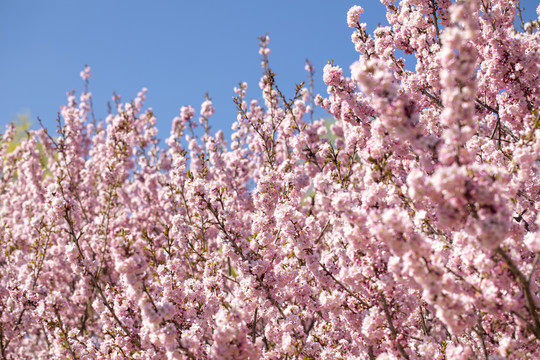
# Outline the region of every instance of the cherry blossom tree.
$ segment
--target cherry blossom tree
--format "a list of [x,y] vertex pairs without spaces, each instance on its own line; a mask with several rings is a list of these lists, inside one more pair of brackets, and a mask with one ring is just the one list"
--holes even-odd
[[[16,129],[7,127],[0,146],[0,359],[540,359],[540,279],[537,272],[540,255],[540,75],[538,19],[515,29],[514,22],[520,11],[517,0],[401,0],[385,0],[389,25],[367,34],[360,5],[352,7],[346,17],[359,58],[351,67],[350,78],[333,62],[323,68],[328,96],[314,96],[310,86],[299,85],[291,98],[281,92],[269,64],[268,36],[261,37],[262,68],[261,100],[248,100],[245,82],[235,89],[239,113],[228,142],[221,131],[212,132],[209,123],[215,108],[207,97],[198,113],[190,106],[182,107],[163,146],[159,145],[153,110],[144,107],[145,89],[131,102],[122,103],[119,96],[104,122],[92,119],[92,95],[87,88],[77,99],[72,93],[61,110],[57,136],[42,129],[31,133],[12,151],[7,151]],[[314,106],[325,108],[336,120],[331,126],[314,118]],[[87,83],[91,75],[88,67],[80,74]],[[399,56],[404,53],[414,56],[414,64]],[[312,77],[312,64],[305,65]]]

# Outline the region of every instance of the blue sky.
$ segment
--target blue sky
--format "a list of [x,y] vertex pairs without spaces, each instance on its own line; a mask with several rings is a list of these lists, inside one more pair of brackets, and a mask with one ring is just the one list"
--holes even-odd
[[[276,0],[152,1],[97,0],[89,1],[65,0],[32,1],[22,0],[1,0],[0,5],[0,131],[16,114],[29,111],[34,121],[34,128],[39,126],[35,120],[38,115],[50,131],[56,128],[55,118],[60,105],[66,103],[66,92],[74,89],[79,93],[85,88],[79,74],[85,64],[91,66],[93,75],[90,85],[97,117],[102,119],[107,113],[107,103],[115,90],[127,102],[144,86],[149,90],[146,105],[152,108],[157,117],[161,139],[168,136],[172,118],[178,114],[181,106],[190,104],[198,111],[207,91],[213,99],[216,110],[212,120],[214,130],[222,129],[229,133],[237,112],[232,100],[234,87],[241,81],[248,81],[248,98],[261,98],[258,83],[261,73],[257,36],[268,33],[270,37],[270,64],[277,77],[278,85],[290,96],[296,83],[306,80],[305,59],[309,58],[316,67],[316,92],[325,93],[326,89],[322,81],[322,67],[331,59],[347,68],[357,57],[350,39],[351,32],[346,23],[346,12],[358,1]],[[368,21],[373,28],[380,22],[385,22],[384,7],[376,0],[363,1]]]
[[[74,89],[79,93],[85,88],[79,74],[85,64],[91,65],[93,76],[90,83],[97,118],[105,118],[108,103],[114,90],[129,102],[143,86],[149,89],[146,105],[152,108],[158,119],[159,137],[163,139],[168,135],[172,119],[183,105],[192,105],[198,111],[207,91],[212,98],[217,111],[211,119],[214,130],[223,129],[227,135],[238,114],[232,101],[233,89],[241,80],[249,83],[248,98],[261,98],[258,83],[261,73],[257,36],[268,33],[270,37],[270,66],[277,75],[277,82],[287,95],[292,95],[295,83],[306,80],[305,59],[309,58],[316,67],[316,92],[325,94],[326,88],[322,81],[322,67],[331,59],[348,71],[349,65],[358,58],[350,39],[351,32],[346,23],[346,12],[357,3],[366,9],[360,21],[367,22],[370,33],[379,23],[386,24],[385,10],[378,0],[275,0],[271,1],[249,0],[178,1],[100,0],[87,1],[69,0],[30,1],[26,0],[0,0],[0,130],[19,113],[29,112],[36,128],[38,115],[49,130],[54,130],[56,115],[60,106],[66,102],[66,92]],[[521,5],[530,8],[529,14],[534,14],[537,1],[525,0]]]

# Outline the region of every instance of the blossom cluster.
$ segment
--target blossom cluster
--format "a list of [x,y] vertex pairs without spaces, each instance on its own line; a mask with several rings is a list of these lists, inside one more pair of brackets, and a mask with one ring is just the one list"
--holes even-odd
[[[351,65],[349,78],[340,66],[328,63],[323,74],[328,96],[314,95],[312,88],[299,85],[290,99],[281,92],[269,64],[269,36],[261,36],[261,100],[248,100],[246,82],[235,89],[238,114],[230,140],[208,126],[215,109],[209,97],[202,104],[198,119],[194,107],[182,106],[163,147],[159,145],[154,113],[145,107],[146,89],[124,104],[117,95],[111,113],[102,121],[94,121],[89,86],[78,98],[70,94],[60,113],[58,135],[49,134],[45,129],[30,132],[13,151],[7,149],[15,134],[14,126],[7,127],[0,144],[0,359],[540,359],[540,77],[540,33],[531,21],[524,31],[514,29],[519,0],[401,0],[385,0],[389,25],[368,34],[358,5],[346,15],[359,60]],[[335,120],[314,119],[314,105],[324,108]],[[92,77],[88,66],[80,75],[87,82]],[[403,53],[413,55],[415,64],[399,56]],[[308,62],[305,69],[313,76],[314,67]]]

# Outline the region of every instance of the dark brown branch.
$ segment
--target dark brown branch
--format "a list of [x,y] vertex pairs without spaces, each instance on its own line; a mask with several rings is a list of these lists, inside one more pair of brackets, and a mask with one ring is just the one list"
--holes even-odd
[[421,93],[428,97],[433,101],[434,101],[436,105],[442,108],[444,107],[440,99],[439,99],[435,96],[426,90],[424,89],[420,89]]
[[485,360],[489,360],[487,359],[489,358],[484,337],[486,334],[486,332],[482,325],[481,320],[479,316],[477,326],[473,327],[473,331],[480,337],[482,348]]
[[421,323],[422,329],[425,336],[429,336],[429,331],[427,327],[424,315],[422,306],[420,304],[419,311],[420,309]]
[[508,266],[510,270],[514,276],[524,292],[526,300],[527,305],[527,309],[532,318],[533,322],[531,330],[535,337],[540,340],[540,320],[534,299],[530,289],[530,285],[529,281],[523,273],[519,269],[511,258],[503,249],[499,247],[494,251],[502,257]]
[[73,359],[77,359],[76,353],[74,351],[69,342],[68,335],[65,329],[56,305],[53,306],[53,307],[56,318],[58,322],[58,326],[65,341],[65,344],[70,353],[73,358]]
[[258,308],[256,308],[254,313],[254,317],[252,326],[252,330],[251,337],[252,343],[255,343],[256,339],[256,332],[257,316]]
[[397,331],[394,326],[391,314],[390,314],[386,300],[383,294],[381,292],[380,295],[381,303],[383,307],[383,308],[388,324],[390,330],[392,334],[393,340],[394,340],[399,352],[402,356],[403,357],[408,360],[409,358],[408,354],[405,351],[403,347],[397,339]]
[[436,29],[437,41],[440,47],[442,45],[440,37],[440,31],[438,23],[437,10],[437,5],[435,1],[436,0],[431,0],[431,2],[430,6],[432,10],[433,19],[435,28]]
[[535,258],[534,258],[531,271],[528,277],[527,278],[527,282],[530,284],[531,281],[535,271],[536,271],[540,257],[540,252],[538,252],[537,254],[536,252]]
[[336,284],[338,285],[346,292],[351,296],[360,302],[362,306],[364,306],[366,309],[372,307],[368,304],[357,295],[354,293],[338,280],[322,263],[319,263],[322,268],[329,277],[333,279]]

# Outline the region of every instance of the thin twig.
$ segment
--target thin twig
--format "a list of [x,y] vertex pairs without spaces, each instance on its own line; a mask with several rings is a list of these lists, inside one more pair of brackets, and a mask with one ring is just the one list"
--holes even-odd
[[372,307],[368,304],[357,295],[354,293],[343,284],[336,278],[334,276],[322,263],[319,263],[322,268],[328,276],[334,280],[339,286],[351,296],[360,302],[363,307],[367,308]]
[[252,333],[251,335],[252,343],[255,343],[256,339],[256,330],[257,318],[258,308],[256,308],[254,312],[254,316],[252,328]]
[[532,278],[536,270],[540,257],[540,252],[537,252],[533,261],[531,272],[527,278],[527,282],[530,284],[532,280]]
[[426,324],[425,318],[423,313],[423,309],[421,305],[419,307],[421,319],[421,323],[422,329],[424,333],[425,336],[429,336],[429,331]]
[[390,330],[392,334],[393,339],[395,342],[398,349],[398,350],[403,357],[408,360],[409,358],[408,354],[407,354],[397,338],[397,332],[393,323],[392,317],[389,311],[387,303],[385,298],[383,294],[381,292],[380,294],[381,302],[388,324]]

